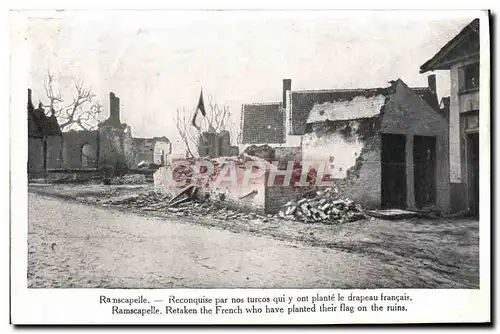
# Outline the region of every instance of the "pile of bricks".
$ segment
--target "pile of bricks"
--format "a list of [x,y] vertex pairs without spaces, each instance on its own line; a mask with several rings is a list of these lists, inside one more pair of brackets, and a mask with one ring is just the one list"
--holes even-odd
[[328,188],[323,191],[317,191],[309,198],[303,198],[295,202],[288,202],[278,214],[281,218],[301,221],[307,223],[323,222],[332,224],[350,222],[358,220],[365,219],[366,217],[361,206],[349,199],[341,198],[335,188]]

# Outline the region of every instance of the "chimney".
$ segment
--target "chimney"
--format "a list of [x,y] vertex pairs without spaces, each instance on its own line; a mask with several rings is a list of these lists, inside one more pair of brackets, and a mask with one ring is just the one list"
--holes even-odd
[[116,95],[112,92],[110,92],[110,117],[108,117],[114,121],[114,122],[119,123],[120,123],[120,111],[119,98],[115,96]]
[[287,107],[287,91],[291,91],[291,79],[283,79],[283,84],[282,99],[283,97],[282,104],[284,109],[288,108]]
[[428,88],[431,92],[436,94],[437,93],[436,88],[436,75],[434,74],[432,74],[428,76]]
[[33,110],[34,108],[32,101],[32,90],[30,89],[28,89],[28,103],[27,105],[29,109]]

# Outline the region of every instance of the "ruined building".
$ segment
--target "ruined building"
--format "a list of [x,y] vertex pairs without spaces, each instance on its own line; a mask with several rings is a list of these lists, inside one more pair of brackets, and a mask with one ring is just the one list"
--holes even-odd
[[398,79],[392,82],[391,87],[359,90],[355,94],[340,98],[336,102],[314,103],[304,123],[304,133],[302,141],[303,160],[308,161],[320,161],[325,163],[330,178],[347,196],[369,208],[422,208],[433,207],[447,212],[449,208],[449,185],[447,178],[449,174],[448,157],[448,125],[445,117],[402,81]]
[[62,134],[56,118],[53,114],[47,117],[41,103],[35,110],[32,100],[32,91],[28,89],[27,119],[28,123],[28,175],[35,177],[43,177],[47,168],[60,168],[62,165]]
[[133,167],[134,155],[132,144],[132,136],[130,127],[126,124],[120,122],[120,111],[119,98],[114,93],[110,93],[110,114],[108,119],[98,125],[97,130],[77,131],[69,131],[63,133],[63,167],[71,169],[86,168],[113,167],[126,166]]
[[[105,167],[134,169],[141,162],[161,164],[165,164],[172,150],[170,141],[166,137],[144,138],[133,138],[131,127],[120,120],[120,100],[114,93],[110,93],[110,114],[108,119],[98,125],[96,130],[61,132],[55,115],[47,117],[43,108],[34,109],[31,100],[31,90],[28,90],[28,131],[29,143],[28,166],[31,176],[40,175],[40,171],[55,169],[71,170],[92,169]],[[44,152],[46,152],[46,163],[43,162]]]
[[142,163],[151,164],[164,165],[168,162],[168,158],[171,154],[172,147],[170,141],[165,137],[155,137],[151,138],[133,138],[133,144],[135,155],[134,161],[134,165],[136,166]]
[[[449,174],[448,157],[448,119],[441,114],[436,91],[436,78],[432,74],[428,79],[428,87],[409,87],[401,80],[391,81],[389,87],[362,89],[345,89],[293,91],[290,78],[283,80],[283,101],[276,103],[266,103],[258,105],[243,105],[242,110],[242,131],[244,142],[273,147],[273,158],[277,160],[299,160],[305,162],[324,163],[329,179],[348,196],[368,208],[413,208],[436,207],[443,211],[449,210],[449,185],[446,181]],[[279,194],[286,199],[293,189],[267,189],[267,194]],[[284,129],[278,137],[271,130],[275,128]],[[266,119],[271,128],[259,120]]]
[[219,133],[213,132],[203,132],[199,135],[197,149],[200,157],[207,157],[211,158],[232,156],[240,154],[237,146],[231,146],[231,137],[229,131],[224,130]]

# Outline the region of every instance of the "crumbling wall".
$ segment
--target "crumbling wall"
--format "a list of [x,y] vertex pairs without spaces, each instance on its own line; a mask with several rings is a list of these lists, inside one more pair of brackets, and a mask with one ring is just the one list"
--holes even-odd
[[[33,177],[39,177],[43,176],[44,165],[43,148],[43,138],[28,138],[28,173]],[[48,136],[46,139],[47,156],[46,157],[46,169],[61,168],[62,137],[58,136]]]
[[320,123],[313,126],[313,131],[304,135],[302,147],[302,157],[303,161],[312,162],[321,162],[326,164],[328,172],[333,179],[344,179],[347,175],[347,171],[355,165],[365,144],[365,138],[374,133],[374,123],[373,118],[362,120],[350,120]]
[[132,135],[130,126],[126,126],[126,127],[122,133],[121,132],[122,139],[123,155],[125,164],[130,168],[136,167],[135,166],[134,161],[135,155]]
[[378,131],[380,124],[380,116],[367,119],[349,120],[322,123],[313,127],[313,132],[304,135],[303,144],[303,161],[325,162],[325,174],[329,174],[329,178],[342,193],[346,197],[369,208],[375,208],[380,206],[381,196],[381,175],[380,142]]
[[[131,140],[129,141],[124,139],[124,133],[123,129],[112,127],[114,126],[104,126],[100,128],[100,133],[99,137],[100,139],[99,162],[100,166],[116,167],[119,165],[123,166],[125,165],[129,166],[130,159],[131,155],[133,157]],[[125,156],[125,146],[126,146],[128,154]]]
[[144,161],[148,163],[152,163],[154,159],[153,157],[154,153],[154,143],[153,139],[147,138],[134,138],[134,165],[137,166],[140,162]]
[[275,147],[274,149],[275,155],[275,159],[278,161],[301,161],[302,159],[302,149],[299,145],[298,147]]
[[47,169],[62,168],[62,149],[63,140],[62,136],[50,136],[46,138],[47,142]]
[[[266,173],[255,170],[249,171],[246,165],[229,160],[214,162],[218,164],[209,180],[205,179],[196,183],[198,186],[198,198],[221,204],[223,206],[232,207],[249,210],[249,211],[264,212],[265,206],[265,189],[267,177]],[[190,175],[194,172],[195,161],[183,161],[182,165],[190,164],[189,168],[178,165],[160,167],[153,175],[155,189],[163,193],[173,195],[177,194],[185,187],[189,185],[191,181],[187,183],[183,182],[175,183],[174,180],[179,181],[175,176],[177,168],[190,171],[182,173]],[[259,177],[244,180],[247,172],[254,173],[258,173]]]
[[28,138],[28,171],[29,175],[35,177],[40,176],[37,174],[43,173],[43,140],[40,138]]
[[271,162],[275,161],[275,149],[271,147],[268,145],[251,145],[244,150],[244,153],[250,156],[257,157],[261,159],[263,159],[269,162]]
[[200,189],[200,195],[205,197],[211,201],[215,202],[228,207],[243,209],[256,212],[265,212],[265,181],[261,182],[251,183],[245,187],[239,187],[221,186],[217,187],[212,183],[208,187]]
[[198,141],[198,153],[200,157],[205,157],[214,158],[219,156],[220,148],[219,146],[220,142],[218,134],[211,132],[204,132],[199,135]]
[[365,144],[357,159],[355,164],[351,168],[347,170],[346,178],[342,179],[336,179],[335,184],[343,195],[360,204],[364,207],[370,209],[380,207],[381,203],[381,146],[380,137],[377,133],[364,139]]
[[[91,150],[88,150],[96,155],[98,144],[98,140],[99,136],[97,131],[71,131],[67,132],[63,132],[63,168],[82,168],[82,149],[86,144],[91,146]],[[86,167],[92,168],[97,167],[97,156],[94,155],[87,158],[88,166]]]

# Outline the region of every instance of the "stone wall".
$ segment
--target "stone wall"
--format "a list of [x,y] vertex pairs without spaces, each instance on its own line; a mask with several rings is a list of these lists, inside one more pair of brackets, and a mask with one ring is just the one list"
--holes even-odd
[[71,131],[67,132],[63,132],[63,168],[82,168],[82,150],[87,144],[91,153],[87,160],[88,161],[87,168],[96,168],[98,163],[97,160],[98,140],[99,136],[97,131]]
[[347,176],[347,172],[350,168],[354,167],[365,145],[365,138],[374,134],[377,117],[371,119],[338,121],[326,123],[321,123],[313,126],[313,132],[303,135],[302,156],[303,161],[318,162],[324,163],[331,177],[335,179],[343,179]]
[[345,197],[349,198],[367,208],[378,208],[381,204],[381,157],[380,136],[377,134],[364,139],[364,146],[354,164],[351,168],[347,170],[347,176],[343,179],[335,179],[334,183],[343,195]]
[[112,127],[114,126],[104,126],[100,128],[100,144],[99,165],[102,166],[116,167],[118,165],[133,167],[134,165],[134,154],[131,134],[129,130],[125,131],[127,129]]
[[[44,165],[43,148],[43,139],[39,138],[28,138],[28,173],[34,176],[39,177],[43,176]],[[46,138],[46,147],[47,151],[46,164],[46,169],[58,168],[62,167],[62,136],[50,136]]]
[[38,177],[41,172],[43,175],[43,140],[38,138],[28,138],[28,174],[31,176]]
[[[224,206],[238,208],[250,211],[260,212],[264,212],[265,208],[265,187],[267,178],[265,174],[257,178],[251,180],[245,185],[243,181],[246,170],[244,167],[235,166],[230,172],[235,172],[235,177],[236,181],[234,184],[228,181],[218,182],[209,182],[199,187],[199,197],[220,204]],[[161,192],[173,195],[178,194],[187,184],[177,185],[173,183],[171,173],[169,176],[169,169],[172,166],[162,166],[153,175],[155,189]]]

